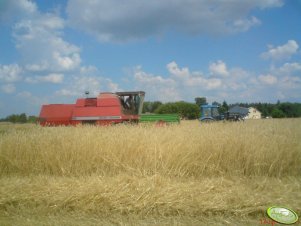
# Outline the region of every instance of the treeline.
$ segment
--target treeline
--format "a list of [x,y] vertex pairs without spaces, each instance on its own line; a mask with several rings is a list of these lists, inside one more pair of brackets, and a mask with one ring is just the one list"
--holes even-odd
[[[262,115],[262,117],[283,118],[290,118],[301,117],[301,103],[294,103],[286,102],[280,103],[279,100],[276,104],[268,103],[242,103],[234,104],[244,107],[253,107],[260,111]],[[234,106],[232,103],[229,107]]]
[[166,103],[164,104],[158,101],[154,101],[156,102],[144,102],[143,109],[143,113],[147,113],[166,114],[175,114],[173,113],[179,114],[181,118],[190,119],[194,119],[199,118],[200,113],[200,109],[199,106],[193,103],[184,102],[184,101]]
[[35,116],[28,116],[24,113],[20,114],[14,114],[10,115],[5,118],[0,119],[0,122],[4,122],[21,123],[35,123],[37,121],[37,117]]
[[[276,118],[288,118],[301,117],[301,103],[294,103],[286,102],[280,103],[279,100],[276,104],[268,103],[243,103],[229,104],[229,106],[225,100],[222,104],[215,101],[211,104],[220,106],[219,111],[222,114],[228,111],[232,107],[238,105],[242,107],[247,107],[245,108],[253,107],[257,109],[257,110],[261,112],[263,118],[269,117]],[[143,109],[143,113],[155,113],[160,114],[175,113],[180,114],[181,118],[192,119],[196,119],[200,117],[200,106],[203,104],[207,104],[206,98],[196,98],[194,103],[190,103],[182,101],[178,102],[167,103],[163,104],[163,103],[159,101],[149,102],[144,102]]]

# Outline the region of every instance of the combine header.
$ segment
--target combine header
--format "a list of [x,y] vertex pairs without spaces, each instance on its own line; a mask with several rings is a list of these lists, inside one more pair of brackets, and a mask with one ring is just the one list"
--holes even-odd
[[86,124],[107,125],[125,122],[131,122],[138,123],[140,113],[141,115],[145,93],[146,92],[140,91],[131,92],[101,93],[95,98],[78,98],[75,104],[57,104],[43,105],[39,116],[40,124],[43,126],[50,125],[48,126],[69,125]]

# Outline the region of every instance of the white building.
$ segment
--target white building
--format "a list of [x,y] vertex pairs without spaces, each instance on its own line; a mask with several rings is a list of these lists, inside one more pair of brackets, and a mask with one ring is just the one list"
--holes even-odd
[[257,108],[250,107],[248,108],[249,112],[248,115],[244,118],[246,119],[261,119],[261,112],[256,109]]

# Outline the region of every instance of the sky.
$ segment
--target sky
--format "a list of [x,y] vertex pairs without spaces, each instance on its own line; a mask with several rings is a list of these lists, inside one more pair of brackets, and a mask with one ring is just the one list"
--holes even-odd
[[47,0],[0,0],[0,118],[13,114],[39,115],[41,105],[57,103],[74,103],[77,98],[85,96],[85,91],[89,91],[92,98],[101,92],[132,91],[146,91],[146,101],[158,100],[164,102],[182,101],[193,102],[195,97],[206,97],[208,102],[214,101],[231,103],[244,102],[301,102],[301,0],[154,0],[150,1],[134,0]]

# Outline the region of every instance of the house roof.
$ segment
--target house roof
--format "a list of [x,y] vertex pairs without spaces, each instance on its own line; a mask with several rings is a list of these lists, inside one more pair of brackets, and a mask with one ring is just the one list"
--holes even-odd
[[231,113],[243,115],[247,115],[249,113],[249,109],[244,107],[241,107],[237,105],[229,109],[229,113]]

